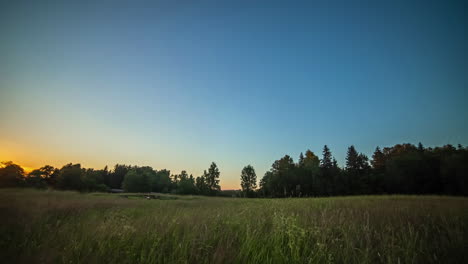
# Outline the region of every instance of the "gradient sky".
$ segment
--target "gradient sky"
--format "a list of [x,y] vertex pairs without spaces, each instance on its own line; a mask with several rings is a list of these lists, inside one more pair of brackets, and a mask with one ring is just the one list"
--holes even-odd
[[0,1],[0,160],[10,160],[27,167],[37,167],[48,164],[60,167],[68,162],[79,163],[86,167],[100,168],[117,163],[152,166],[156,169],[168,168],[174,174],[184,169],[198,177],[214,160],[220,168],[222,189],[239,189],[240,171],[244,165],[253,164],[259,180],[277,158],[289,153],[296,161],[299,153],[309,148],[320,156],[323,144],[328,144],[339,163],[343,165],[347,147],[353,143],[359,151],[371,155],[376,146],[387,146],[406,142],[430,146],[448,144],[468,144],[468,3],[463,1],[179,1],[17,1]]

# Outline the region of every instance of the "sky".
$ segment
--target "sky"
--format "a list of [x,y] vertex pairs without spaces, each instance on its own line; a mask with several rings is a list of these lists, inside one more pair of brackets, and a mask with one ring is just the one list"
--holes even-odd
[[311,149],[320,157],[323,145],[327,144],[340,165],[344,164],[347,147],[354,145],[358,151],[371,156],[376,146],[386,147],[399,143],[422,143],[426,146],[468,144],[468,1],[241,1],[0,1],[0,161],[10,160],[30,169],[48,164],[59,167],[67,163],[81,163],[83,167],[100,168],[116,164],[149,165],[156,169],[169,168],[173,174],[185,170],[197,177],[214,161],[220,168],[221,189],[239,189],[241,169],[248,164],[254,165],[259,180],[274,161],[287,154],[297,160],[299,153]]

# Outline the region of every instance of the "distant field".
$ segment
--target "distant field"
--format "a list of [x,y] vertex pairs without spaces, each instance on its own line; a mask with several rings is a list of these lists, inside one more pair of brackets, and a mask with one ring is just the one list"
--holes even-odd
[[166,199],[146,199],[135,197],[124,198],[117,194],[82,194],[71,192],[4,189],[0,191],[0,258],[3,263],[241,263],[463,263],[468,259],[468,198],[455,197],[421,196],[367,196],[324,198],[258,199],[215,198],[192,196],[173,196]]

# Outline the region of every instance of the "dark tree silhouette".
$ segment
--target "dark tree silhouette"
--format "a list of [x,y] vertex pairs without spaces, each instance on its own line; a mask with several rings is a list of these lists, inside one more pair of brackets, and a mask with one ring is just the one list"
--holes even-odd
[[323,152],[323,157],[321,161],[320,162],[320,167],[324,169],[331,169],[333,166],[332,155],[330,150],[327,145],[324,145]]
[[[259,184],[260,188],[254,193],[256,186],[256,175],[252,166],[247,166],[242,170],[241,185],[244,196],[283,197],[320,196],[362,194],[427,194],[468,195],[468,148],[461,146],[424,147],[420,142],[417,146],[406,143],[383,148],[376,147],[370,162],[367,156],[357,151],[353,145],[348,148],[345,167],[341,170],[327,145],[323,148],[321,161],[310,149],[300,155],[296,164],[290,156],[286,155],[272,164],[271,169],[264,174]],[[111,188],[123,188],[127,191],[136,192],[157,192],[185,194],[221,195],[219,183],[220,172],[214,161],[208,170],[196,179],[186,171],[170,176],[170,171],[163,169],[158,171],[148,166],[142,167],[116,164],[112,172],[106,168],[99,170],[81,168],[80,164],[68,164],[59,169],[47,166],[32,171],[28,174],[19,166],[11,162],[3,162],[0,166],[0,187],[32,187],[41,188],[50,187],[67,190],[90,191],[106,191]],[[230,196],[240,196],[240,191],[229,192]]]
[[6,162],[2,162],[0,166],[0,187],[12,187],[19,186],[22,184],[24,176],[24,172],[23,168],[16,164],[10,161]]
[[205,170],[204,173],[202,176],[196,178],[196,185],[198,192],[198,194],[204,195],[208,195],[209,193],[209,186],[207,185],[205,175],[207,174]]
[[151,192],[151,178],[156,177],[156,172],[150,167],[132,167],[127,173],[124,178],[122,185],[123,189],[127,192]]
[[215,162],[212,162],[209,169],[208,168],[208,173],[205,173],[204,178],[205,176],[205,181],[208,187],[209,191],[209,195],[216,195],[221,189],[219,185],[219,180],[220,172]]
[[257,187],[256,182],[257,181],[256,174],[254,168],[250,165],[246,165],[241,172],[241,187],[245,197],[250,197],[254,196],[254,191]]
[[131,166],[116,164],[114,168],[113,172],[110,173],[110,177],[109,181],[110,185],[111,188],[118,189],[122,188],[122,183],[126,174],[130,170]]

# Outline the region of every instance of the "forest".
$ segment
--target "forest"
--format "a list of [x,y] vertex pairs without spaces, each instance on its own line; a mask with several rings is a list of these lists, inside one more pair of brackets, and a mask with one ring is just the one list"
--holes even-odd
[[[421,143],[415,145],[406,143],[383,148],[377,147],[370,160],[364,153],[359,153],[353,145],[348,147],[345,166],[340,167],[327,145],[324,146],[320,157],[309,149],[300,155],[296,163],[291,156],[286,155],[273,163],[270,170],[266,172],[257,185],[257,176],[253,166],[247,165],[240,171],[240,191],[227,192],[230,196],[251,197],[308,197],[377,194],[436,194],[468,196],[468,148],[460,145],[456,147],[449,145],[425,148]],[[60,169],[47,165],[27,173],[18,165],[11,162],[3,162],[0,168],[0,187],[21,187],[52,188],[60,190],[75,190],[83,192],[104,192],[122,188],[126,192],[153,192],[179,194],[193,194],[215,196],[223,195],[219,184],[220,178],[220,170],[214,161],[201,176],[195,177],[184,170],[179,174],[173,174],[167,169],[156,170],[149,166],[136,166],[117,164],[110,170],[107,166],[100,170],[83,167],[79,164],[66,164]]]

